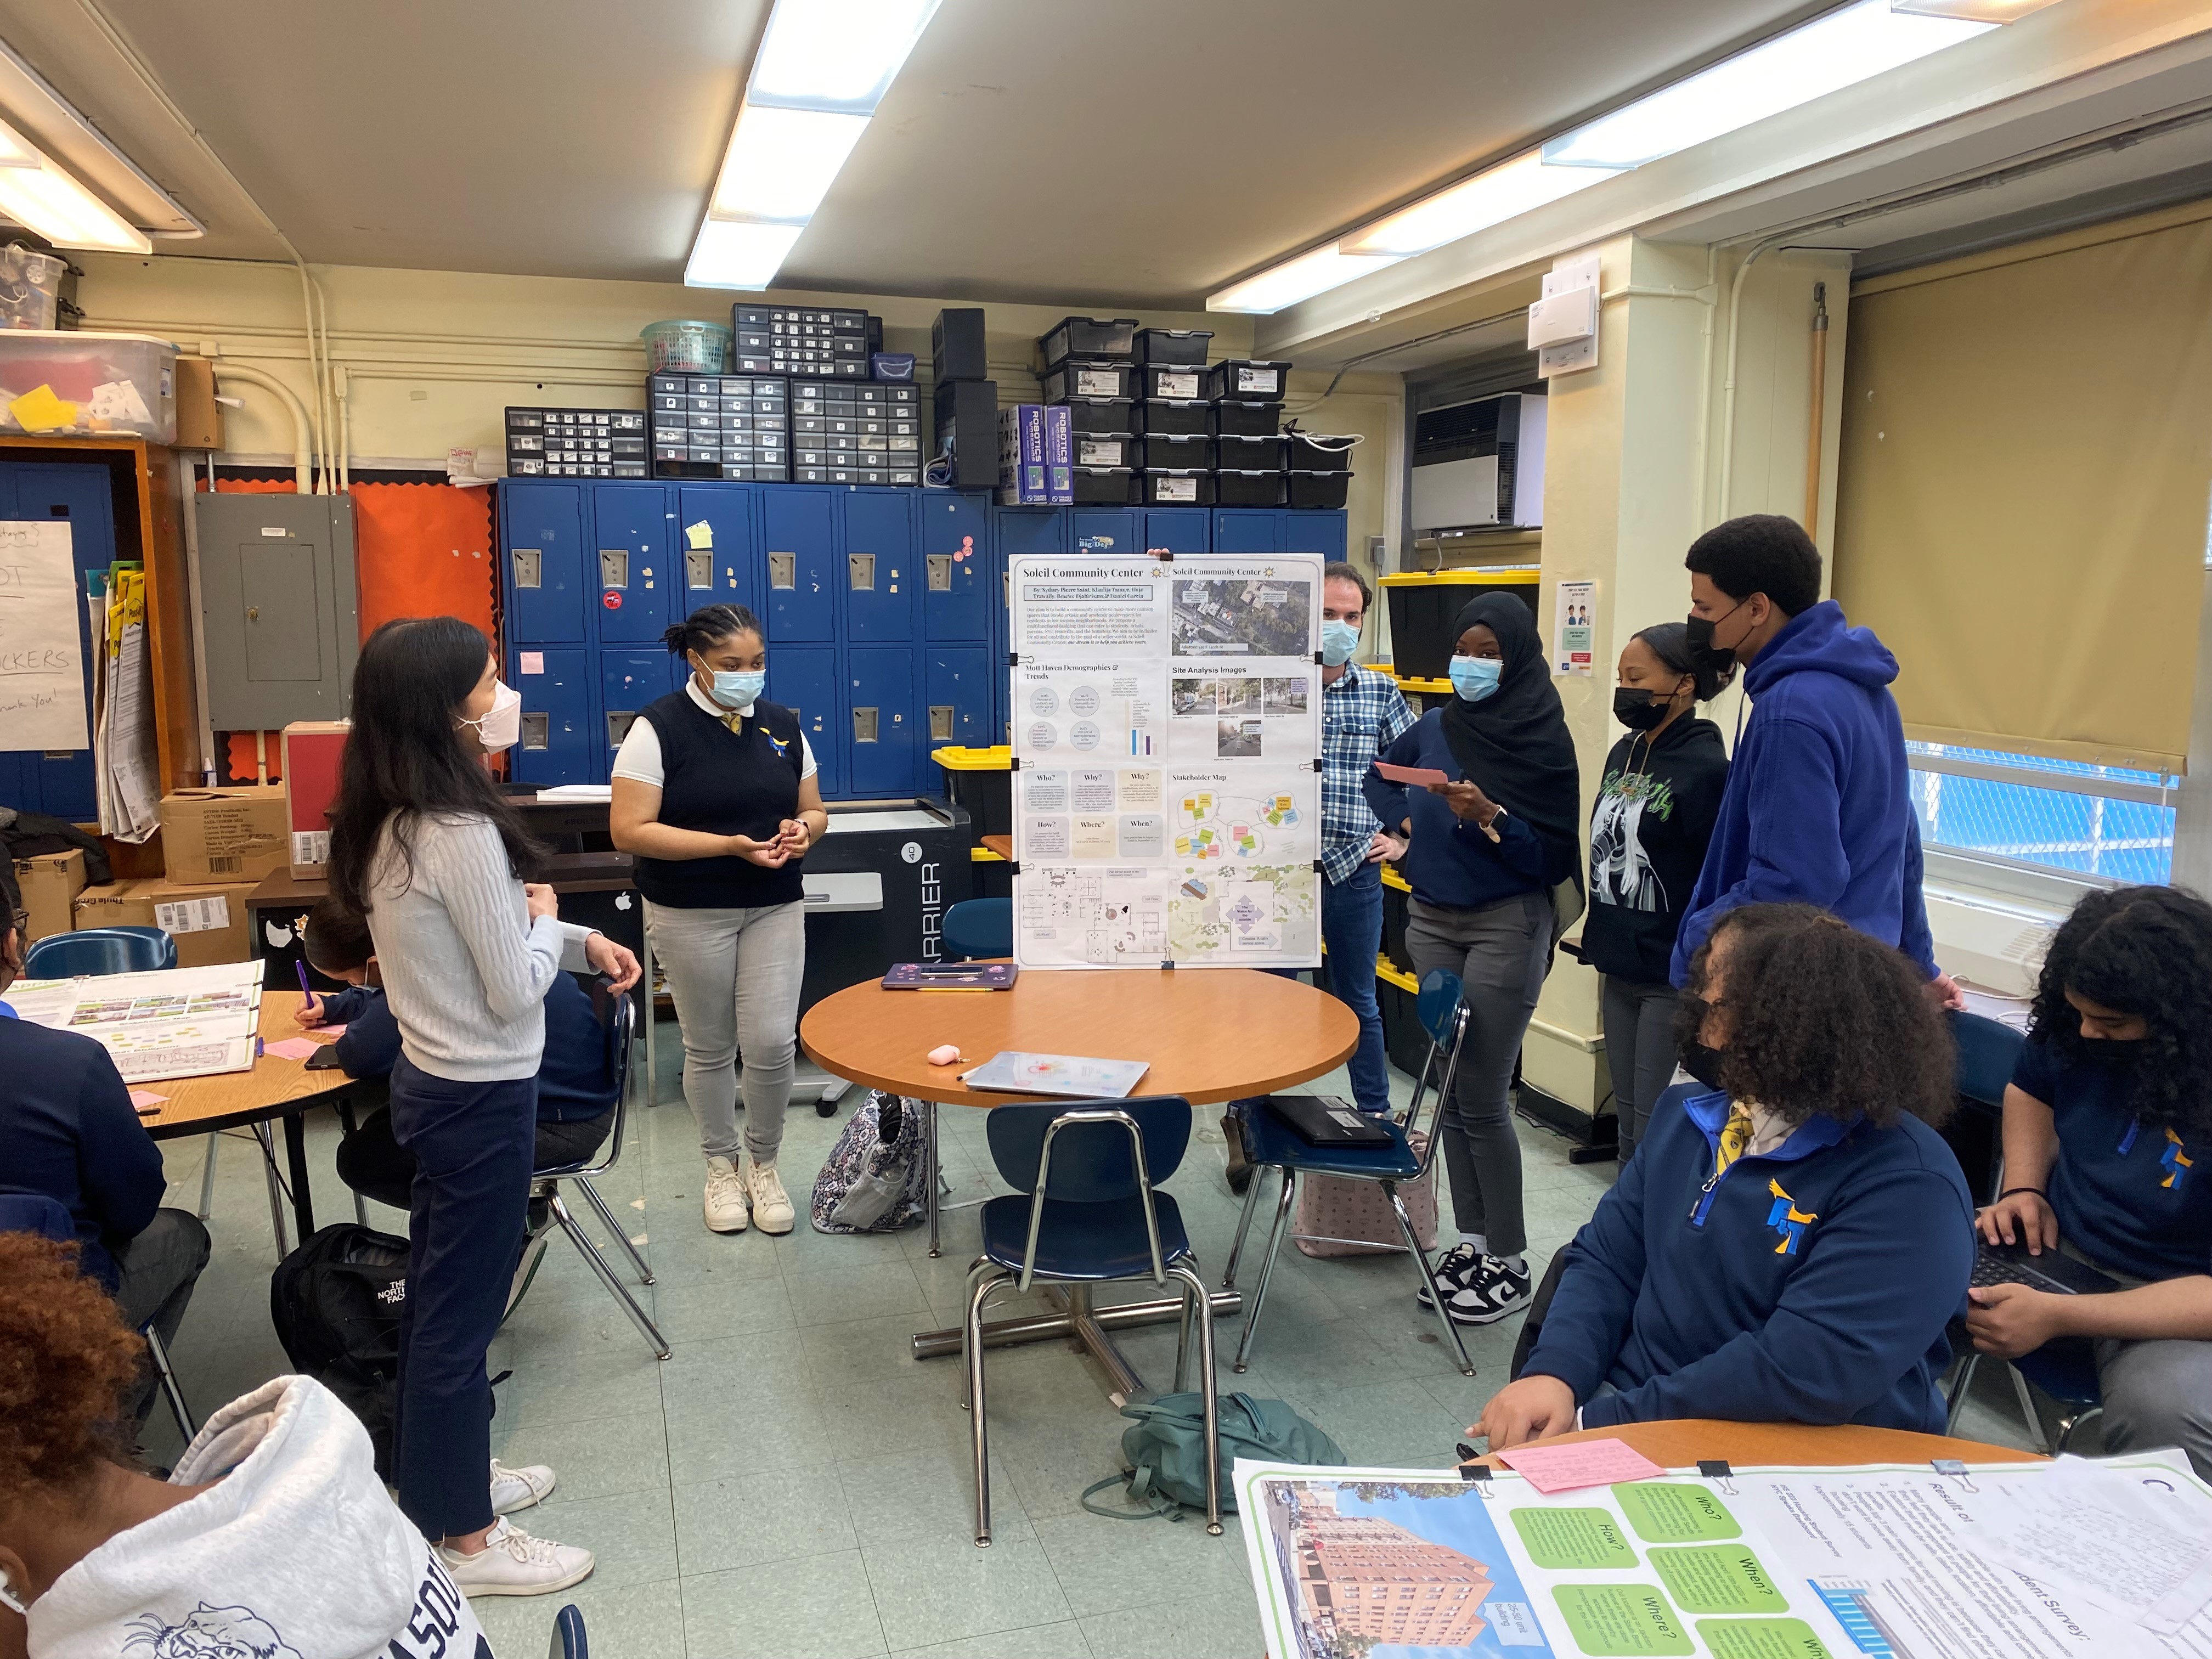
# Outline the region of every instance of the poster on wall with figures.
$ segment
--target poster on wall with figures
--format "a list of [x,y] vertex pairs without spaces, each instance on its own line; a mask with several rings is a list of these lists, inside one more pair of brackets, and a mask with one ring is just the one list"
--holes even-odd
[[1026,555],[1011,560],[1016,959],[1024,967],[1313,967],[1320,959],[1319,810],[1321,555],[1079,560]]

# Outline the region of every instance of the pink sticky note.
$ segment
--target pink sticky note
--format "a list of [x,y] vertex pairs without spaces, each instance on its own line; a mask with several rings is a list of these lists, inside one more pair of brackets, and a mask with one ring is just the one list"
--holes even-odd
[[130,1103],[137,1109],[143,1111],[154,1109],[168,1099],[166,1096],[143,1090],[131,1090],[129,1093]]
[[322,1045],[307,1037],[296,1037],[263,1044],[264,1054],[296,1060],[304,1060],[314,1054]]
[[1593,1441],[1528,1447],[1499,1454],[1501,1462],[1522,1475],[1542,1494],[1662,1476],[1665,1470],[1618,1438],[1609,1437]]
[[1448,781],[1446,775],[1439,769],[1407,767],[1379,762],[1375,763],[1376,771],[1387,780],[1393,782],[1423,787]]
[[345,1024],[328,1024],[313,1028],[317,1036],[334,1040],[343,1034],[348,1028]]

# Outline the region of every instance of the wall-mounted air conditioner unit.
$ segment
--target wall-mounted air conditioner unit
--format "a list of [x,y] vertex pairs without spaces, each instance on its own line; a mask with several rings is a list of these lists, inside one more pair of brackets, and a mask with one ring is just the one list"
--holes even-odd
[[1541,526],[1547,399],[1542,394],[1510,393],[1422,411],[1416,417],[1411,480],[1412,525],[1415,538],[1476,529]]

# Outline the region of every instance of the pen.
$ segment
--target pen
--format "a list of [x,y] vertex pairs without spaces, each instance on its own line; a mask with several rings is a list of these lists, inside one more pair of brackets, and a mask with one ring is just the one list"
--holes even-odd
[[307,970],[303,959],[295,961],[295,969],[303,995],[308,1004],[312,1004],[315,1000],[309,981]]

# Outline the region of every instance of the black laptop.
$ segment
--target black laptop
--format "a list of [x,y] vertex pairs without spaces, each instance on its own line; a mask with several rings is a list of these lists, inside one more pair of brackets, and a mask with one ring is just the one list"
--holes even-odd
[[1352,1104],[1338,1097],[1297,1095],[1273,1095],[1264,1097],[1265,1108],[1308,1144],[1319,1147],[1372,1147],[1391,1146],[1394,1138],[1377,1119],[1358,1111]]
[[2019,1284],[2038,1291],[2057,1294],[2095,1294],[2118,1291],[2121,1284],[2094,1268],[2052,1248],[2032,1255],[2024,1244],[1991,1245],[1978,1239],[1976,1260],[1971,1282],[1976,1287],[2006,1283]]

